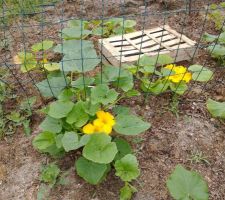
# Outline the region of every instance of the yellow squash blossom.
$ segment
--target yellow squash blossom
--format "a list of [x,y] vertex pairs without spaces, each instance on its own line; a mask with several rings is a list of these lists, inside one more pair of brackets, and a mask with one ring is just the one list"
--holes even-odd
[[115,123],[114,116],[109,113],[110,112],[98,111],[96,114],[99,120],[100,119],[103,123],[108,124],[112,126],[116,124]]
[[83,128],[83,132],[86,134],[90,134],[94,133],[95,129],[95,127],[90,123],[86,124]]
[[168,79],[169,80],[170,80],[175,83],[179,83],[181,81],[185,81],[186,83],[190,82],[190,81],[192,78],[192,74],[189,72],[188,72],[186,67],[182,66],[177,66],[173,64],[169,64],[171,65],[167,65],[165,68],[173,71],[176,74],[173,74],[167,77]]
[[109,134],[112,132],[112,128],[115,124],[115,120],[113,114],[112,116],[109,112],[99,111],[96,113],[97,119],[94,120],[93,123],[89,123],[83,127],[83,133],[87,134],[100,133],[104,133],[108,135]]

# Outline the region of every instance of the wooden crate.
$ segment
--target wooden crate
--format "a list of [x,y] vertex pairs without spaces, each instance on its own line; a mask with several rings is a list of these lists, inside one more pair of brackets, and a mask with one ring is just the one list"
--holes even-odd
[[140,54],[143,55],[153,56],[158,54],[158,52],[161,54],[165,54],[169,55],[173,58],[178,62],[184,60],[188,60],[192,57],[196,47],[195,48],[196,42],[191,40],[184,35],[182,35],[169,27],[167,24],[163,28],[159,27],[152,29],[122,35],[99,40],[99,47],[102,51],[104,57],[104,61],[109,63],[115,66],[126,63],[131,64],[136,62],[140,58]]

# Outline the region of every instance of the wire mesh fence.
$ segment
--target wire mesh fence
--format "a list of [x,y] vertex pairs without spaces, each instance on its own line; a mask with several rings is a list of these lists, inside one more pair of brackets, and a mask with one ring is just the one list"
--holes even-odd
[[[149,96],[171,91],[168,84],[173,76],[178,75],[182,81],[178,81],[172,89],[175,94],[185,88],[185,97],[197,88],[199,97],[207,90],[217,87],[224,87],[224,31],[224,4],[219,1],[174,1],[170,0],[160,1],[134,1],[130,0],[100,1],[83,0],[79,1],[69,1],[63,0],[59,1],[43,0],[32,1],[28,0],[1,0],[0,28],[0,67],[8,70],[8,76],[1,76],[1,82],[12,88],[11,92],[25,97],[38,96],[43,102],[47,102],[45,97],[56,97],[64,88],[73,87],[78,88],[82,86],[84,90],[84,97],[88,98],[88,87],[93,87],[96,82],[89,82],[86,77],[95,77],[96,73],[100,71],[99,83],[114,82],[117,88],[123,83],[123,70],[127,69],[131,72],[136,84],[135,86],[147,99]],[[175,65],[168,71],[164,73],[159,67],[163,68],[167,65],[176,63],[177,67],[181,65],[188,67],[194,64],[202,65],[191,72],[195,73],[195,80],[206,73],[210,74],[209,81],[202,83],[188,81],[188,87],[182,84],[188,72],[187,70],[174,75]],[[105,64],[117,59],[118,66],[114,66],[117,70],[116,79],[105,78]],[[117,42],[117,52],[111,52],[110,47],[105,54],[104,39],[118,37],[118,41],[112,41],[110,45]],[[173,38],[169,34],[166,28],[168,24],[179,35]],[[184,43],[185,36],[195,43],[191,48]],[[140,35],[127,40],[127,34],[139,31]],[[126,62],[122,59],[129,56],[135,56],[135,62]],[[151,35],[148,30],[161,27],[161,33],[158,29]],[[181,58],[181,52],[189,53],[189,57]],[[168,54],[170,58],[162,61],[162,55]],[[208,43],[202,40],[208,31]],[[213,73],[204,72],[206,66]],[[143,56],[147,56],[151,59],[143,60]],[[172,43],[167,49],[164,45]],[[219,23],[217,29],[214,28],[216,23]],[[176,40],[175,45],[170,41]],[[151,54],[147,49],[152,49]],[[172,49],[173,53],[168,52]],[[156,85],[157,81],[161,84]],[[140,84],[142,89],[138,88]]]

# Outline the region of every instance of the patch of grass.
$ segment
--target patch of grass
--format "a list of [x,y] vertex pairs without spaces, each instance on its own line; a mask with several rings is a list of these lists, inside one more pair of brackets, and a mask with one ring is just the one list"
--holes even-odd
[[208,159],[206,155],[205,157],[201,151],[194,151],[196,152],[192,152],[190,158],[188,159],[192,164],[195,163],[195,164],[204,163],[210,165],[210,161],[209,163]]
[[18,16],[27,15],[29,15],[28,16],[36,13],[42,11],[43,8],[42,7],[47,5],[56,3],[59,0],[1,0],[0,7],[0,25],[9,23],[13,20],[18,18]]

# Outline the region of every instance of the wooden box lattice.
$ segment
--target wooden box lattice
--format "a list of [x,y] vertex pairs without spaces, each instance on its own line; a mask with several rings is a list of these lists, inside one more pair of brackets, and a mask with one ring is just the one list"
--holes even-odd
[[137,32],[121,35],[99,40],[99,46],[106,61],[115,66],[119,66],[122,63],[135,63],[141,56],[145,54],[149,56],[153,56],[158,54],[165,54],[169,55],[175,59],[176,56],[176,62],[184,60],[188,60],[192,58],[195,48],[196,42],[192,40],[172,29],[167,25],[163,27],[159,27],[152,29]]

